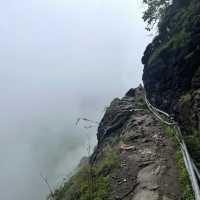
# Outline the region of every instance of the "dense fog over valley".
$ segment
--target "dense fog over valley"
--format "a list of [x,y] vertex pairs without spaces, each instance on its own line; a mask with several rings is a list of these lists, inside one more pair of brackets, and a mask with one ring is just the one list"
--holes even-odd
[[92,147],[96,144],[96,129],[85,130],[82,123],[77,127],[75,123],[78,117],[86,117],[99,122],[105,109],[113,98],[123,96],[126,91],[142,82],[141,77],[143,68],[140,60],[146,45],[151,40],[144,28],[145,26],[141,18],[143,8],[140,0],[83,0],[17,0],[19,1],[10,0],[2,2],[0,10],[0,27],[1,31],[0,44],[0,136],[0,156],[1,160],[0,171],[0,200],[43,200],[48,193],[48,189],[40,177],[40,173],[48,177],[50,184],[54,187],[70,174],[83,156],[87,154],[88,137]]

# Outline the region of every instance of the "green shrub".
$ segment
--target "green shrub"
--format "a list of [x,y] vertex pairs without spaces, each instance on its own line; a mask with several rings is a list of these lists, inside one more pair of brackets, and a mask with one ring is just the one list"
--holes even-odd
[[69,181],[65,183],[56,190],[54,194],[54,199],[57,200],[106,200],[108,196],[110,188],[110,173],[114,168],[118,166],[119,162],[119,155],[117,151],[118,150],[114,150],[108,149],[107,153],[105,153],[104,157],[97,163],[99,164],[93,165],[89,164],[81,168]]
[[195,200],[194,194],[192,189],[190,181],[187,170],[186,169],[184,161],[180,147],[178,142],[175,136],[175,129],[170,127],[165,126],[165,133],[174,143],[176,147],[176,160],[178,171],[179,171],[178,178],[181,188],[183,196],[182,197],[183,200]]
[[200,169],[200,132],[197,130],[192,130],[190,133],[190,135],[186,136],[186,143],[188,147],[190,153],[196,164],[199,169]]
[[183,196],[183,200],[195,200],[194,195],[189,178],[188,173],[186,169],[185,164],[183,159],[181,150],[179,149],[177,149],[176,154],[176,159],[177,165],[179,172],[179,180],[181,187]]

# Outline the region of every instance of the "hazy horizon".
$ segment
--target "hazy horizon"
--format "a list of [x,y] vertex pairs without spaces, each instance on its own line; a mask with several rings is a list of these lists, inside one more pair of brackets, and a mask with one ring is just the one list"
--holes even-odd
[[87,155],[87,134],[93,146],[96,142],[96,129],[85,130],[82,126],[76,127],[75,122],[78,117],[86,117],[100,121],[105,108],[113,98],[123,96],[127,90],[140,84],[141,80],[143,67],[140,61],[144,50],[150,39],[141,18],[142,14],[142,4],[140,0],[114,0],[107,1],[97,0],[56,0],[36,0],[20,1],[9,0],[2,3],[0,10],[0,26],[1,30],[0,45],[1,62],[0,71],[0,86],[1,90],[0,107],[0,155],[1,159],[0,174],[0,199],[7,200],[27,200],[44,199],[48,192],[46,185],[41,180],[40,173],[48,177],[50,184],[54,187],[75,168],[82,156]]

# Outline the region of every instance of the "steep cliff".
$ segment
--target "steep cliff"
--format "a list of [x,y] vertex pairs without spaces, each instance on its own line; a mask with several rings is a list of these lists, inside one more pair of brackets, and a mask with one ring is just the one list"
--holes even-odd
[[136,200],[177,200],[182,198],[186,200],[194,199],[193,195],[184,164],[179,150],[175,143],[168,136],[174,131],[170,128],[165,126],[148,110],[144,101],[144,89],[140,86],[139,88],[130,90],[122,99],[114,99],[108,108],[99,126],[97,135],[98,137],[98,144],[89,160],[79,168],[77,173],[67,182],[62,185],[59,189],[55,191],[54,198],[56,200]]
[[179,122],[185,134],[186,140],[196,162],[200,167],[200,0],[181,1],[179,0],[174,0],[173,4],[169,6],[164,17],[160,20],[159,27],[159,33],[147,47],[142,60],[144,67],[143,82],[148,97],[153,104],[165,110],[174,115]]

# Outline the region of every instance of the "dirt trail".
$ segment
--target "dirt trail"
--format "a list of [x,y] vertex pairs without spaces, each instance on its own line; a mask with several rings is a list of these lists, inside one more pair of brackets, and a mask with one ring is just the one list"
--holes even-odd
[[[111,120],[120,114],[126,119],[123,123],[114,130],[111,131],[107,137],[104,133],[103,138],[112,138],[111,136],[118,134],[120,139],[115,148],[120,148],[120,157],[121,159],[120,166],[111,173],[112,180],[111,187],[112,192],[109,199],[110,200],[116,199],[121,200],[177,200],[181,199],[180,186],[178,180],[178,172],[176,167],[175,152],[175,146],[165,135],[163,125],[146,109],[142,111],[137,111],[135,112],[131,109],[136,108],[135,99],[127,96],[121,100],[114,100],[101,122],[99,132],[107,127],[112,127]],[[102,144],[106,143],[104,140]],[[116,126],[116,120],[115,122],[115,128]],[[98,136],[101,136],[100,132]]]

